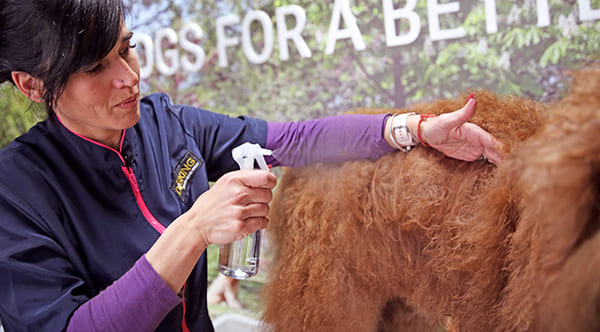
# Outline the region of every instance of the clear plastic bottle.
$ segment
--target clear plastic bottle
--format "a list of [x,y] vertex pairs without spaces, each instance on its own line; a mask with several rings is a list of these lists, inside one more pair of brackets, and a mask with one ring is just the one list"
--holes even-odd
[[[260,248],[262,232],[260,230],[248,235],[242,239],[225,245],[220,245],[219,262],[219,271],[224,275],[236,279],[244,279],[249,278],[257,274],[258,270],[260,255]],[[233,157],[240,167],[240,169],[254,169],[255,161],[261,169],[269,169],[264,159],[264,155],[271,155],[271,150],[261,148],[258,144],[245,143],[232,150]]]
[[259,230],[254,233],[250,234],[242,239],[225,245],[220,245],[219,266],[219,271],[226,276],[236,279],[247,279],[257,274],[260,257],[261,230]]

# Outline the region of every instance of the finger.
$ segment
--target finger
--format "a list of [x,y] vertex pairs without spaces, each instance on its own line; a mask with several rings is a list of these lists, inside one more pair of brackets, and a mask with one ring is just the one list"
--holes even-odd
[[497,149],[493,148],[491,149],[485,149],[485,153],[488,160],[490,162],[494,164],[498,164],[498,163],[502,162],[503,156]]
[[440,115],[438,118],[444,120],[444,126],[447,128],[457,128],[471,119],[475,113],[477,101],[473,98],[470,98],[464,107],[458,110]]
[[268,216],[270,209],[269,205],[265,203],[254,203],[246,205],[243,209],[242,216],[243,221],[244,220],[248,220],[247,219],[259,217],[259,218]]
[[251,204],[258,203],[270,203],[273,197],[272,189],[264,188],[253,188],[245,186],[240,186],[237,191],[231,197],[234,203],[244,206]]
[[269,171],[263,170],[242,170],[237,173],[237,180],[242,184],[248,187],[257,188],[262,188],[273,189],[275,186],[277,181],[277,177]]
[[270,220],[266,217],[254,217],[252,218],[248,218],[245,222],[245,232],[246,234],[250,234],[256,232],[257,230],[264,229],[268,226]]
[[501,144],[490,134],[482,130],[481,138],[481,142],[484,148],[484,153],[490,163],[496,164],[501,162],[503,158],[502,153],[498,150],[497,146],[501,146]]
[[226,204],[235,205],[243,207],[252,204],[258,203],[262,203],[266,204],[270,203],[273,197],[272,189],[264,188],[254,188],[243,185],[237,184],[231,188],[224,194],[226,198],[227,202]]
[[242,204],[261,203],[270,203],[273,197],[273,194],[271,189],[265,188],[249,188],[249,194],[247,198],[247,202],[241,202]]

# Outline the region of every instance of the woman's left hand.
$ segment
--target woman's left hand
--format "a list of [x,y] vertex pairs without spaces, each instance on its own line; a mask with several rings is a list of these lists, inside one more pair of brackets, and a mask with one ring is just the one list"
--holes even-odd
[[471,98],[463,108],[449,113],[442,114],[436,117],[428,118],[421,122],[420,132],[422,140],[433,148],[452,158],[468,161],[480,159],[486,159],[490,162],[495,164],[502,161],[502,155],[496,147],[500,145],[491,134],[487,132],[477,125],[468,122],[472,117],[476,110],[476,100]]

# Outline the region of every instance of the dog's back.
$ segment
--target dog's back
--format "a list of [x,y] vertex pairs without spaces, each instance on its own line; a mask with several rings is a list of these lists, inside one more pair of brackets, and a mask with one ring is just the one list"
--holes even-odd
[[[510,96],[498,97],[484,91],[477,92],[478,110],[473,121],[492,133],[503,143],[507,159],[497,167],[481,161],[469,163],[449,159],[430,149],[417,148],[406,154],[399,152],[387,155],[377,161],[359,161],[336,165],[321,165],[288,171],[280,181],[277,196],[272,206],[270,233],[274,235],[277,251],[270,283],[266,289],[264,319],[277,331],[351,330],[368,331],[384,329],[415,327],[436,330],[436,325],[449,321],[459,330],[474,331],[541,329],[548,320],[544,313],[556,312],[558,306],[541,306],[543,296],[563,298],[551,285],[555,283],[567,284],[574,281],[562,269],[572,257],[574,264],[586,260],[573,253],[597,241],[595,235],[583,236],[586,230],[596,234],[598,223],[598,138],[586,136],[600,133],[598,101],[580,101],[575,86],[574,94],[548,112],[544,105]],[[461,108],[464,98],[417,105],[401,112],[439,113]],[[556,175],[569,168],[578,173],[574,176]],[[569,195],[559,194],[560,188],[568,191]],[[597,274],[588,284],[600,280]],[[600,74],[596,71],[592,75],[598,80]],[[588,211],[572,215],[575,210]],[[586,193],[572,196],[573,191]]]

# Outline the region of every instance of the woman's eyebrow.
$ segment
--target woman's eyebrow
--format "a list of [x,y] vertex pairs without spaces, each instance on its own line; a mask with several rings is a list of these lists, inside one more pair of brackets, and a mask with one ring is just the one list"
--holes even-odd
[[124,43],[130,40],[132,37],[134,33],[131,31],[130,31],[121,39],[122,43]]

